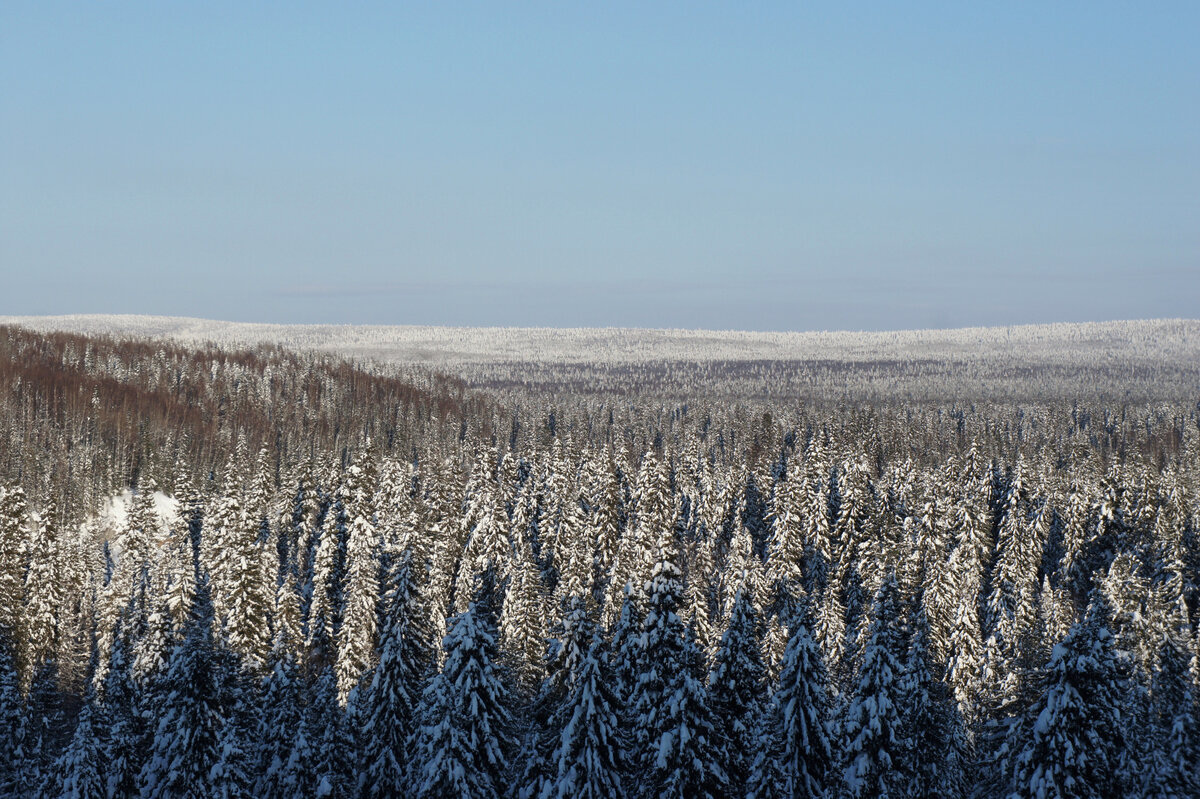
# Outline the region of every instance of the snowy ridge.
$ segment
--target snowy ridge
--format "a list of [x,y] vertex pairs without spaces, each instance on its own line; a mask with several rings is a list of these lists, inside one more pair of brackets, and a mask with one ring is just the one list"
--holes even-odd
[[846,361],[927,359],[975,361],[1026,360],[1042,363],[1068,363],[1098,359],[1132,363],[1200,362],[1200,320],[1173,319],[871,332],[839,331],[811,332],[772,332],[615,328],[519,328],[386,325],[295,325],[228,322],[180,317],[125,315],[71,315],[63,316],[3,316],[0,322],[40,330],[172,340],[183,344],[212,343],[228,347],[267,343],[389,363],[443,365],[521,361],[612,364],[664,361],[777,360],[829,359]]

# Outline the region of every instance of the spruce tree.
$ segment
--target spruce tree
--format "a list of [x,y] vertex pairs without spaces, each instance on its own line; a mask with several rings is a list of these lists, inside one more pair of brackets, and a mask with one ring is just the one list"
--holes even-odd
[[1063,799],[1126,796],[1130,787],[1120,777],[1127,731],[1121,715],[1126,692],[1127,666],[1114,648],[1113,637],[1108,627],[1110,614],[1104,596],[1095,592],[1087,617],[1075,626],[1064,640],[1057,644],[1035,682],[1041,694],[1016,731],[1016,741],[1009,770],[1012,798]]
[[677,612],[683,589],[675,559],[673,533],[667,532],[660,537],[657,561],[645,589],[647,605],[640,651],[641,670],[633,690],[632,706],[634,742],[640,754],[647,784],[653,796],[721,797],[728,789],[728,778],[720,762],[720,745],[705,685],[696,673],[702,664]]
[[26,760],[32,756],[29,717],[24,697],[19,686],[19,677],[11,650],[4,639],[0,637],[0,795],[19,796],[30,791],[32,787],[25,779]]
[[419,592],[418,578],[410,550],[405,550],[393,565],[386,602],[387,610],[382,633],[382,649],[379,661],[371,673],[363,693],[362,726],[360,733],[360,793],[367,797],[400,796],[405,792],[408,757],[407,742],[415,728],[416,712],[425,675],[431,663],[430,642]]
[[539,795],[539,799],[613,799],[626,796],[626,740],[618,708],[618,700],[613,691],[607,669],[603,642],[597,638],[592,643],[578,667],[576,675],[562,704],[561,731],[557,738],[557,746],[552,755],[553,779],[548,781]]
[[884,799],[903,796],[904,782],[900,767],[903,761],[902,741],[898,737],[900,726],[898,704],[902,690],[903,668],[902,638],[898,629],[899,615],[898,590],[894,573],[889,573],[877,593],[872,608],[870,629],[864,647],[855,689],[849,699],[843,731],[843,786],[846,796],[855,798],[871,796]]
[[358,684],[363,674],[374,665],[378,643],[380,543],[375,523],[373,505],[366,496],[373,486],[364,485],[371,477],[356,466],[351,468],[351,491],[355,494],[347,536],[343,621],[339,632],[336,670],[339,701],[345,706],[350,692]]
[[223,795],[235,779],[232,765],[227,762],[235,711],[227,702],[230,676],[226,664],[216,650],[212,635],[212,611],[206,583],[202,582],[197,591],[196,604],[183,640],[175,647],[165,680],[165,702],[157,711],[158,717],[153,740],[138,780],[140,796],[146,799],[173,797],[207,797]]
[[425,691],[413,744],[413,768],[410,794],[421,799],[480,799],[497,796],[504,791],[503,779],[508,769],[508,743],[512,735],[512,721],[508,693],[495,661],[495,639],[484,615],[473,602],[467,611],[453,618],[444,643],[444,666]]
[[709,680],[711,704],[721,746],[722,765],[729,779],[729,789],[739,794],[744,793],[758,746],[758,737],[762,711],[761,700],[763,696],[766,676],[760,649],[760,626],[758,615],[745,590],[739,590],[735,597],[728,625],[718,648]]
[[104,729],[96,714],[94,693],[89,691],[79,712],[71,739],[55,763],[43,793],[46,798],[77,799],[102,799],[107,795],[103,773]]
[[793,797],[797,799],[816,799],[825,795],[832,771],[834,755],[830,727],[830,706],[825,670],[819,649],[809,633],[807,619],[799,614],[792,627],[781,666],[778,687],[771,698],[761,745],[757,748],[747,796],[757,799]]

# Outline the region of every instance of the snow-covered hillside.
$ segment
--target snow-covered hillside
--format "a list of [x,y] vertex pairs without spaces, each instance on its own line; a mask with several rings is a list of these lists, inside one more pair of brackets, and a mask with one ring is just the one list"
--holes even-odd
[[512,362],[624,364],[659,361],[808,360],[872,361],[922,359],[967,361],[1028,360],[1039,363],[1070,364],[1099,359],[1135,363],[1194,363],[1200,361],[1200,320],[1152,320],[878,332],[771,332],[605,328],[568,329],[354,325],[289,325],[238,323],[178,317],[118,315],[0,316],[1,324],[16,324],[38,330],[168,339],[185,344],[212,342],[226,347],[266,343],[394,364],[425,364],[445,367],[457,364]]

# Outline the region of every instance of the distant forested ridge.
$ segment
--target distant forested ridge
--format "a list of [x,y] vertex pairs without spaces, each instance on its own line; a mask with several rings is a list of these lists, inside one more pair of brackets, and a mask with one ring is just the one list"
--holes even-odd
[[[974,379],[946,362],[805,366],[739,360],[582,370],[511,363],[503,373],[386,368],[270,345],[244,350],[6,328],[0,339],[0,795],[61,797],[866,797],[1188,797],[1197,795],[1200,589],[1200,393],[1181,389],[1190,365],[1124,362],[1063,380],[1031,367],[995,396],[954,383]],[[907,388],[889,395],[871,370],[900,369]],[[1104,379],[1106,387],[1071,397],[1067,387]],[[774,391],[780,374],[800,375],[785,392]]]

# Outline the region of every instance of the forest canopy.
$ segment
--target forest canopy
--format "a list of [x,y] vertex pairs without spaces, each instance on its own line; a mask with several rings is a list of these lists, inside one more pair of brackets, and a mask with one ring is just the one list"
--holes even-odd
[[[59,796],[779,797],[788,796],[1195,796],[1200,677],[1200,393],[1184,388],[1196,364],[1081,362],[1075,367],[1013,364],[982,376],[939,359],[651,361],[400,366],[263,343],[248,349],[0,327],[0,794]],[[116,517],[99,512],[121,494],[131,498]]]

